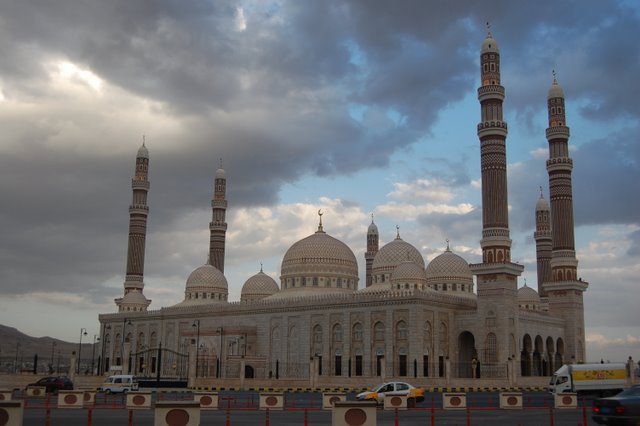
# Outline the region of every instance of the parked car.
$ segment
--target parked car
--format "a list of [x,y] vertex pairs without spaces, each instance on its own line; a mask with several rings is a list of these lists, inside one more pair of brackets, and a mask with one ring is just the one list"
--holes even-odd
[[49,376],[40,379],[36,382],[29,384],[28,386],[46,386],[46,392],[51,392],[55,393],[59,390],[74,390],[73,382],[67,377],[61,376]]
[[356,400],[375,400],[379,404],[383,403],[386,395],[391,396],[397,395],[400,396],[407,396],[408,399],[412,399],[418,402],[424,401],[424,389],[415,387],[405,382],[386,382],[374,387],[372,390],[363,392],[356,395]]
[[133,375],[114,375],[106,378],[104,382],[98,389],[98,391],[103,391],[107,393],[125,393],[129,391],[133,391],[138,390],[138,383]]
[[596,399],[593,404],[592,411],[592,418],[596,423],[606,425],[633,425],[640,424],[640,385],[636,385],[625,390],[614,396],[605,398]]

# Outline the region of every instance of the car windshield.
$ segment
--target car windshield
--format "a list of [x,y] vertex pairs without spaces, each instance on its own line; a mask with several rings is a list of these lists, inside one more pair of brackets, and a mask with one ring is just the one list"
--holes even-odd
[[383,383],[378,385],[372,389],[372,392],[380,392],[385,391],[382,389],[385,389],[388,385],[387,383]]

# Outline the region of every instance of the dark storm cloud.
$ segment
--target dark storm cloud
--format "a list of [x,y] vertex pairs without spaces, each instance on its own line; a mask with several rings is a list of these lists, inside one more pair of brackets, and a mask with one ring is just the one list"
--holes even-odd
[[[638,14],[619,3],[597,2],[486,2],[466,1],[443,5],[422,1],[289,2],[245,4],[246,30],[237,31],[238,7],[244,3],[164,0],[62,1],[10,0],[0,3],[0,88],[3,98],[36,104],[57,95],[48,91],[50,61],[67,60],[94,72],[110,86],[156,103],[161,115],[183,123],[180,137],[153,134],[149,143],[151,157],[150,230],[163,230],[187,210],[208,207],[213,176],[220,157],[229,177],[228,198],[234,207],[274,204],[281,186],[308,174],[327,176],[387,165],[390,155],[427,135],[442,109],[476,89],[478,49],[485,34],[484,22],[490,19],[501,50],[510,107],[523,114],[539,105],[550,82],[550,69],[557,66],[566,89],[573,97],[593,99],[581,112],[597,119],[638,115],[638,26]],[[130,152],[108,149],[112,135],[107,126],[94,134],[81,136],[94,151],[50,149],[65,121],[51,108],[35,117],[23,112],[0,111],[0,145],[21,147],[3,150],[0,159],[0,223],[4,233],[0,250],[0,279],[6,292],[23,292],[32,289],[61,289],[74,292],[123,271],[133,159],[138,142],[132,144]],[[575,178],[590,182],[592,189],[606,181],[622,192],[625,182],[637,182],[637,163],[614,168],[609,176],[596,176],[596,158],[637,158],[637,143],[621,133],[628,145],[592,144],[577,152]],[[580,190],[575,194],[578,224],[602,220],[629,223],[623,212],[638,212],[634,208],[603,212],[602,206],[616,206],[615,191],[599,191],[593,202]],[[511,217],[532,217],[539,180],[528,174],[511,181],[513,207],[524,211]],[[373,129],[350,118],[352,105],[398,113],[397,123],[389,129]],[[471,226],[477,232],[476,210],[469,219],[428,218],[462,236]],[[466,182],[470,178],[458,166],[454,182]],[[131,141],[146,129],[130,128]],[[136,121],[113,124],[119,128],[134,125]],[[95,128],[107,114],[95,119]],[[61,110],[68,99],[59,99]]]

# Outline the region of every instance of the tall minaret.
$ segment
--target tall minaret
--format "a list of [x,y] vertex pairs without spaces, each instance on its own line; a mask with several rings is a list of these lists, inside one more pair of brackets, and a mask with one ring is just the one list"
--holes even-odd
[[136,158],[135,174],[132,180],[132,203],[129,208],[130,219],[129,226],[128,249],[126,269],[126,276],[124,284],[124,297],[115,300],[120,312],[133,311],[146,311],[151,301],[145,298],[143,294],[144,282],[144,269],[146,234],[147,219],[149,210],[147,203],[147,196],[150,186],[148,178],[149,154],[144,141],[138,151]]
[[481,121],[476,128],[480,143],[482,191],[482,215],[483,227],[481,245],[483,256],[483,263],[470,265],[473,273],[477,276],[478,312],[480,318],[484,318],[490,311],[496,316],[495,333],[497,338],[498,362],[504,362],[517,351],[513,344],[517,331],[517,278],[523,271],[523,266],[511,262],[511,243],[508,218],[507,168],[506,151],[507,124],[503,117],[503,103],[505,92],[500,80],[500,53],[497,43],[489,32],[481,47],[480,59],[481,75],[481,86],[478,90],[478,97],[481,107]]
[[366,287],[372,286],[372,267],[375,256],[379,249],[379,234],[378,229],[374,222],[372,213],[371,217],[372,221],[368,228],[367,235],[367,251],[365,252],[366,270]]
[[575,253],[573,208],[572,195],[572,160],[569,155],[569,129],[566,125],[564,92],[557,82],[554,72],[554,80],[549,90],[547,99],[549,126],[546,130],[546,135],[549,145],[549,158],[546,163],[549,177],[549,189],[551,206],[553,243],[551,266],[551,282],[543,284],[549,299],[550,314],[564,318],[566,322],[565,337],[565,356],[574,358],[575,362],[586,361],[584,319],[583,294],[589,284],[578,277],[577,267],[578,263]]
[[534,233],[534,238],[536,242],[537,270],[538,293],[541,298],[546,298],[546,293],[544,287],[544,283],[551,281],[551,268],[550,264],[552,255],[552,239],[551,216],[550,208],[548,203],[545,199],[542,192],[542,188],[540,188],[540,197],[536,205],[535,216],[536,230]]
[[210,223],[210,246],[209,253],[211,264],[222,272],[224,272],[225,252],[225,243],[227,224],[225,221],[227,204],[226,195],[226,181],[225,172],[222,166],[222,160],[220,160],[220,167],[216,172],[214,184],[214,189],[213,198],[211,202],[212,210],[212,220]]

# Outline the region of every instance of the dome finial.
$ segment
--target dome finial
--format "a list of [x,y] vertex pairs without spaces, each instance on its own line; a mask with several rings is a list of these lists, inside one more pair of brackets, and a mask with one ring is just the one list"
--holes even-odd
[[396,234],[396,239],[401,239],[399,231],[399,225],[396,225],[397,235]]
[[526,277],[525,279],[524,277],[524,287],[527,287]]
[[317,232],[325,232],[323,231],[322,216],[324,214],[320,208],[318,211],[319,220],[319,224]]
[[205,264],[207,265],[211,265],[212,264],[211,262],[211,258],[210,253],[208,256],[207,254],[207,259]]
[[222,170],[223,166],[222,158],[219,158],[219,168],[221,168]]
[[450,241],[447,237],[446,242],[447,246],[446,251],[449,252],[450,250]]
[[489,21],[487,21],[486,24],[487,31],[488,37],[491,37],[491,25]]
[[263,264],[261,260],[260,265],[260,271],[262,274],[263,270]]
[[556,76],[557,77],[555,69],[552,70],[553,80],[553,84],[557,85],[558,84],[557,80]]
[[543,195],[543,190],[542,186],[539,187],[540,191],[540,197],[541,199],[544,198]]
[[142,136],[143,142],[142,146],[144,147],[145,145],[146,140],[146,136],[144,133]]
[[372,211],[371,216],[372,223],[371,221],[372,225],[374,222],[374,214]]

